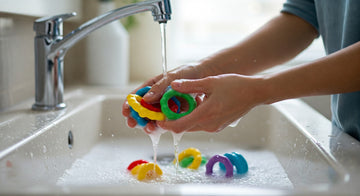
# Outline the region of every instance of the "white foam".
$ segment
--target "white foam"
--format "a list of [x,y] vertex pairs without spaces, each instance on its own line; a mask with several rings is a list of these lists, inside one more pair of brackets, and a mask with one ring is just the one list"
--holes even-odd
[[[64,172],[63,176],[58,179],[57,185],[74,185],[115,184],[133,184],[142,183],[165,184],[226,184],[242,186],[270,187],[285,188],[292,188],[293,186],[283,168],[273,153],[265,150],[245,150],[237,148],[225,143],[216,146],[221,146],[221,150],[217,147],[209,147],[209,143],[205,141],[200,141],[194,146],[185,146],[185,148],[192,147],[196,147],[208,158],[216,154],[235,151],[243,155],[248,162],[249,170],[247,174],[243,175],[236,175],[232,178],[225,178],[223,173],[218,168],[218,163],[214,167],[214,176],[205,176],[205,166],[200,167],[197,171],[179,167],[178,169],[169,161],[158,161],[159,166],[163,171],[163,175],[160,179],[144,182],[140,182],[127,171],[127,166],[133,161],[139,159],[144,159],[151,161],[153,151],[143,139],[130,139],[132,140],[119,139],[119,141],[105,141],[97,145],[87,154],[83,157],[76,160],[69,169]],[[168,147],[165,151],[162,147],[162,154],[166,154],[173,157],[172,145]]]

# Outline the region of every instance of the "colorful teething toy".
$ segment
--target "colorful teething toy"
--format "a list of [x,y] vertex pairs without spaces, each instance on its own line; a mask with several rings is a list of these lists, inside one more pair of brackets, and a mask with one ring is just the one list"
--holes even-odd
[[160,112],[156,112],[148,109],[142,106],[140,102],[142,98],[141,96],[134,94],[129,94],[127,97],[128,104],[138,113],[140,117],[145,118],[145,117],[151,120],[157,120],[161,121],[165,120],[165,116],[164,114]]
[[[184,168],[187,168],[193,161],[194,159],[191,155],[190,157],[186,157],[182,159],[179,163],[180,166]],[[205,165],[207,161],[206,157],[202,156],[202,158],[200,166],[204,165],[204,163]]]
[[212,175],[213,171],[213,167],[216,162],[220,162],[220,167],[222,170],[226,170],[226,172],[225,176],[228,177],[232,177],[233,175],[233,171],[234,165],[237,170],[238,175],[239,174],[243,174],[247,172],[248,170],[248,166],[246,161],[243,156],[237,153],[233,152],[231,154],[227,152],[224,156],[220,155],[216,155],[211,158],[208,162],[206,166],[206,175]]
[[139,125],[145,127],[148,122],[148,120],[144,118],[141,118],[137,112],[131,107],[130,108],[131,114],[130,112],[131,117],[135,119]]
[[227,157],[219,155],[215,155],[210,159],[206,165],[206,175],[212,175],[213,171],[213,167],[216,162],[220,162],[223,163],[226,169],[226,173],[225,176],[228,177],[232,177],[233,175],[233,167],[230,161]]
[[[198,168],[201,164],[201,163],[205,161],[206,163],[206,159],[203,160],[203,158],[199,150],[195,148],[189,148],[181,152],[178,156],[178,161],[181,163],[185,158],[189,158],[192,157],[192,159],[190,163],[187,161],[189,163],[184,163],[181,165],[187,165],[186,167],[190,169],[198,169]],[[173,162],[174,164],[176,163],[176,159],[175,158]]]
[[[169,87],[167,92],[165,93],[160,101],[160,105],[158,104],[148,104],[141,98],[151,89],[150,85],[140,89],[134,94],[129,94],[127,97],[128,105],[129,103],[131,114],[130,112],[131,117],[135,119],[140,126],[146,126],[149,120],[154,120],[161,121],[165,120],[166,117],[171,120],[177,119],[190,113],[196,107],[196,103],[193,97],[187,94],[180,93],[173,90]],[[180,113],[180,109],[181,105],[179,100],[175,96],[184,98],[189,104],[189,111],[182,113]]]
[[[134,110],[133,106],[139,110],[143,111],[141,115],[146,115],[148,111],[149,110],[161,113],[161,108],[162,107],[146,103],[141,97],[140,104],[139,106],[138,99],[140,98],[136,98],[133,101],[133,97],[128,95],[129,99],[128,100],[128,104],[130,98],[130,104],[131,117],[135,119],[139,125],[144,127],[148,123],[149,119],[144,117],[141,117],[138,112]],[[180,110],[180,102],[174,97],[169,101],[171,109],[175,112],[179,112]],[[150,86],[146,86],[146,87],[139,89],[136,93],[136,95],[143,97],[151,88]],[[155,114],[157,113],[153,113],[151,114]],[[143,106],[144,108],[140,107]]]
[[[241,154],[234,152],[230,153],[225,153],[224,156],[228,158],[232,164],[236,169],[238,171],[235,173],[240,174],[245,174],[248,170],[248,166],[247,162],[244,157]],[[220,167],[222,170],[226,170],[225,166],[221,163],[220,162]]]
[[148,161],[142,160],[137,160],[133,162],[128,166],[128,170],[130,170],[131,174],[138,177],[136,178],[140,181],[145,180],[148,176],[148,178],[152,178],[157,176],[161,176],[163,173],[159,166],[157,164],[151,163],[146,162]]
[[[197,104],[193,97],[192,97],[188,94],[181,93],[176,91],[172,89],[171,89],[164,93],[164,94],[160,101],[161,107],[162,112],[166,115],[167,118],[171,120],[175,120],[180,118],[190,113],[195,109]],[[175,96],[183,98],[188,102],[189,106],[189,110],[183,113],[176,113],[172,111],[171,110],[168,105],[168,102],[170,98],[175,97]]]
[[134,162],[130,163],[127,169],[127,170],[131,171],[132,169],[138,165],[145,163],[148,163],[148,161],[140,159],[141,160],[132,161]]

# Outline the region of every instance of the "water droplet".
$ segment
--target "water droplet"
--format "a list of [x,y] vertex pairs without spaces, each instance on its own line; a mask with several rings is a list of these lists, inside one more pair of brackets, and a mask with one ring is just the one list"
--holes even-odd
[[32,152],[28,153],[30,154],[30,158],[33,159],[33,155],[34,156]]
[[104,134],[100,132],[99,135],[100,137]]
[[47,147],[44,145],[43,144],[42,152],[45,153],[47,152]]

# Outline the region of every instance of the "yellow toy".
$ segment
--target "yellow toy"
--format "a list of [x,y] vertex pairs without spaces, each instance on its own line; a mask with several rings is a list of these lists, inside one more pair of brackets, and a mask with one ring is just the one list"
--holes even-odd
[[[195,148],[189,148],[181,152],[178,156],[178,161],[180,162],[185,158],[191,156],[194,158],[192,162],[188,167],[190,169],[198,169],[201,164],[202,160],[202,158],[201,154],[199,150]],[[174,163],[176,163],[176,160],[174,160]]]
[[145,117],[151,120],[156,120],[161,121],[165,120],[165,116],[162,112],[158,112],[152,111],[148,109],[141,105],[140,100],[141,102],[142,97],[138,95],[134,94],[129,94],[127,97],[128,104],[138,113],[140,117],[145,118]]

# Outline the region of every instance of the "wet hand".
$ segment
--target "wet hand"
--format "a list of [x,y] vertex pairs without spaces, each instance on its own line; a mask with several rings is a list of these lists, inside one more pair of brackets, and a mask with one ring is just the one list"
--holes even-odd
[[[188,65],[184,65],[177,68],[171,71],[169,71],[165,79],[162,74],[155,77],[147,81],[143,84],[130,93],[134,94],[140,89],[146,86],[152,86],[150,91],[143,96],[144,100],[148,103],[159,103],[160,99],[172,81],[176,79],[183,78],[197,78],[200,74],[195,66]],[[122,107],[122,112],[123,116],[127,119],[127,124],[130,128],[134,128],[138,125],[136,120],[130,116],[130,107],[125,100]],[[144,128],[145,132],[149,133],[156,130],[158,127],[154,121],[150,121]],[[199,98],[196,99],[199,101]]]
[[241,117],[257,105],[262,104],[264,99],[261,92],[262,81],[261,77],[251,77],[234,74],[225,74],[223,75],[208,77],[202,79],[190,80],[177,80],[171,83],[172,88],[177,91],[184,93],[190,93],[205,94],[203,99],[192,113],[177,120],[171,121],[157,121],[157,125],[166,130],[170,130],[177,133],[185,131],[199,131],[216,132],[223,129],[233,122]]

